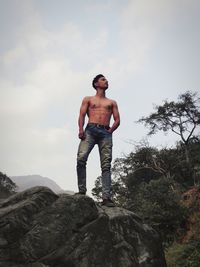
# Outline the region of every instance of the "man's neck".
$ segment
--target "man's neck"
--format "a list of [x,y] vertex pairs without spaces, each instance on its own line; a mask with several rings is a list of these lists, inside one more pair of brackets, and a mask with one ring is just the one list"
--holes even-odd
[[105,89],[97,88],[96,91],[96,96],[100,98],[105,98],[106,94],[105,93]]

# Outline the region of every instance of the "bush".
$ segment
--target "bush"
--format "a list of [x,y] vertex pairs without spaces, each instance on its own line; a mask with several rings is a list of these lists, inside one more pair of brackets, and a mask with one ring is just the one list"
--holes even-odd
[[12,194],[15,193],[16,189],[16,185],[7,175],[2,173],[1,171],[0,173],[0,198],[6,198]]
[[137,191],[133,192],[132,193],[129,200],[128,208],[135,212],[144,219],[146,223],[150,224],[153,228],[159,232],[163,241],[165,246],[172,242],[176,237],[177,229],[181,228],[181,226],[186,219],[188,210],[181,204],[179,196],[174,192],[172,188],[171,181],[166,178],[162,177],[161,179],[155,180],[150,181],[148,184],[146,183],[141,184]]
[[188,243],[182,244],[174,243],[166,252],[166,256],[167,266],[170,267],[199,267],[200,261],[200,238],[192,238]]

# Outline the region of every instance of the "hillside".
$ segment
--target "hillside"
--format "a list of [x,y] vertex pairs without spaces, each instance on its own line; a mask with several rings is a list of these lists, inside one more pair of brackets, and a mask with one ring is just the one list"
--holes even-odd
[[65,193],[72,194],[75,192],[68,190],[63,190],[56,182],[49,178],[38,175],[27,175],[23,176],[12,176],[10,177],[13,182],[18,186],[17,191],[20,192],[29,188],[36,186],[45,186],[49,188],[56,193]]
[[183,234],[179,233],[180,236],[179,241],[174,242],[168,249],[166,252],[166,256],[168,267],[199,267],[200,259],[200,186],[194,186],[182,195],[182,202],[184,206],[188,208],[188,218],[187,216]]

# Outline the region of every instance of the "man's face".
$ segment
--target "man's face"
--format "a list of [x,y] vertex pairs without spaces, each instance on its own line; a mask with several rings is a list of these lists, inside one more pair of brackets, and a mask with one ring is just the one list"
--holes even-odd
[[106,78],[105,77],[101,77],[99,78],[97,83],[95,83],[96,87],[98,87],[106,90],[108,87],[108,82]]

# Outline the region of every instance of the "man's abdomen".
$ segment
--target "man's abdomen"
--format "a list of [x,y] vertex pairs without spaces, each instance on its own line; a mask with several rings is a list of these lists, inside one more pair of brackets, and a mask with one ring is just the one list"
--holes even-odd
[[94,111],[90,111],[89,114],[89,121],[87,122],[91,123],[95,123],[107,126],[109,126],[110,122],[111,114],[110,112],[106,112],[101,110],[98,110]]

